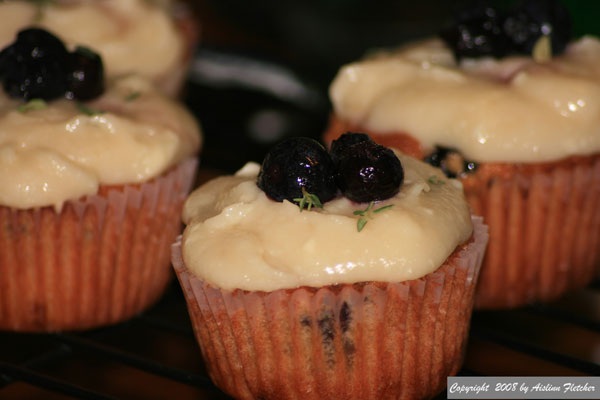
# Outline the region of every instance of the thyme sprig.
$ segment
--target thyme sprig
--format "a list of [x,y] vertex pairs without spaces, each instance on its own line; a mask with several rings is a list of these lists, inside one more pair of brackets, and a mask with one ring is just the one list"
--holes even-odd
[[313,206],[323,209],[323,205],[317,195],[307,192],[303,186],[302,191],[303,197],[299,198],[294,198],[293,201],[298,204],[299,208],[301,213],[305,207],[309,212]]
[[532,52],[532,57],[536,63],[544,63],[550,61],[552,58],[552,45],[551,40],[549,35],[543,35],[535,42]]
[[445,184],[445,182],[437,177],[437,175],[433,175],[429,177],[428,182],[435,185],[441,185]]
[[28,102],[17,107],[17,110],[21,113],[25,113],[29,111],[40,110],[47,108],[47,104],[43,99],[35,98],[28,101]]
[[375,201],[371,201],[365,210],[357,210],[352,213],[361,217],[357,220],[357,231],[360,233],[367,223],[369,219],[373,219],[375,214],[382,212],[393,207],[393,203],[373,210],[374,202]]
[[78,102],[79,103],[76,103],[77,108],[83,113],[89,116],[92,116],[101,114],[104,112],[101,110],[95,109]]
[[124,98],[125,103],[126,102],[130,102],[138,98],[141,94],[141,92],[137,91],[130,93],[129,95]]

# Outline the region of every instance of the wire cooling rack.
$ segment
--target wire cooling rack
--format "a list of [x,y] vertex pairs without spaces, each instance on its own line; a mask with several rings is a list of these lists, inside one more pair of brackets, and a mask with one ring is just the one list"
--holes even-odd
[[[188,317],[183,296],[175,280],[162,300],[150,310],[122,324],[87,332],[51,334],[24,334],[0,332],[0,399],[229,399],[208,378]],[[600,282],[588,288],[568,296],[550,305],[528,307],[510,311],[474,312],[465,364],[459,375],[478,376],[600,376]],[[445,399],[445,393],[441,393],[436,399]]]

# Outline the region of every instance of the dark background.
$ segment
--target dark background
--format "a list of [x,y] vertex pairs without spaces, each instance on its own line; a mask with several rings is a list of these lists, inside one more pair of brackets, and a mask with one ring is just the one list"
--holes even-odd
[[[200,24],[201,35],[196,61],[191,71],[185,101],[201,121],[206,140],[202,156],[202,166],[232,173],[249,160],[260,161],[270,145],[288,136],[310,136],[318,139],[324,131],[331,108],[327,94],[328,86],[341,65],[358,59],[371,49],[398,46],[408,41],[434,35],[451,20],[452,11],[466,5],[471,1],[313,0],[273,0],[251,1],[229,0],[199,0],[190,2]],[[572,0],[564,2],[573,17],[573,30],[576,37],[586,33],[599,33],[600,2]],[[506,8],[515,1],[494,1],[499,8]]]

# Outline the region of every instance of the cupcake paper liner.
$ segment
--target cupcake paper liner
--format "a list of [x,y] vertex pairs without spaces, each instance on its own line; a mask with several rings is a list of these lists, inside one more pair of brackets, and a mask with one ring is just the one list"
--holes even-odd
[[477,215],[483,216],[490,229],[490,241],[487,251],[476,296],[476,308],[512,308],[536,301],[549,302],[570,291],[584,287],[599,275],[600,269],[600,176],[600,156],[574,158],[552,163],[508,166],[491,164],[479,166],[481,170],[463,180],[467,200]]
[[458,371],[463,359],[473,302],[474,290],[488,237],[487,230],[479,218],[474,218],[475,231],[471,242],[455,251],[441,267],[422,278],[400,283],[370,282],[329,286],[318,288],[303,287],[269,292],[236,290],[230,291],[213,287],[193,275],[185,266],[182,257],[180,240],[172,246],[172,261],[185,295],[194,330],[210,375],[217,386],[233,397],[243,399],[415,399],[432,397],[446,386],[446,377]]
[[106,187],[101,187],[98,194],[78,200],[65,202],[59,213],[52,206],[22,210],[0,206],[0,330],[40,332],[86,329],[122,321],[140,312],[158,299],[172,276],[170,265],[170,245],[180,231],[180,211],[185,197],[191,188],[197,163],[196,159],[189,159],[161,176],[143,184]]

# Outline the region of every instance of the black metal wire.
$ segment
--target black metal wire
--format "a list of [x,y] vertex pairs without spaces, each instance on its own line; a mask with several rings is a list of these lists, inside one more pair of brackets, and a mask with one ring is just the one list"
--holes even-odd
[[145,324],[150,327],[164,331],[166,331],[180,335],[193,337],[194,333],[192,327],[189,325],[183,326],[175,325],[172,323],[159,318],[154,317],[145,315],[140,315],[137,320]]
[[576,325],[583,328],[600,333],[600,321],[597,321],[586,318],[565,310],[561,310],[550,306],[542,305],[537,305],[528,309],[527,312],[544,316],[554,320],[557,320]]
[[164,364],[133,355],[99,343],[79,336],[67,334],[58,334],[57,339],[71,346],[84,349],[95,353],[98,355],[129,366],[174,380],[183,383],[206,389],[211,389],[215,386],[208,377],[195,374],[188,371],[170,367]]
[[[60,345],[48,351],[42,353],[38,356],[31,359],[19,365],[21,366],[19,367],[30,370],[61,358],[67,357],[72,353],[71,348],[65,345]],[[4,375],[0,375],[0,389],[15,381],[15,379],[10,376]]]
[[110,396],[82,388],[72,383],[50,377],[44,374],[39,373],[31,369],[0,361],[0,374],[6,376],[15,381],[23,381],[35,386],[57,393],[74,397],[81,399],[98,400],[111,400],[116,398]]
[[541,347],[521,341],[503,333],[495,330],[473,324],[470,332],[472,336],[495,342],[518,352],[527,354],[533,356],[565,366],[591,376],[600,376],[600,365],[595,363],[583,360]]

